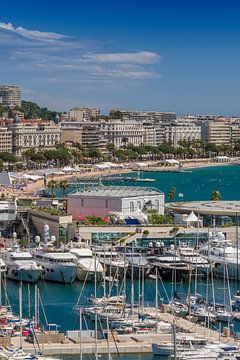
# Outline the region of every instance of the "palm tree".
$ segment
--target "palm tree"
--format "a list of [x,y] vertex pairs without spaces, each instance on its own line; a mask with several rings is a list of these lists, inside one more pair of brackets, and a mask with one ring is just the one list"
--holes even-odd
[[51,190],[51,195],[52,201],[55,195],[55,189],[57,188],[58,184],[58,182],[56,180],[52,179],[47,183],[47,187]]
[[173,201],[175,197],[176,193],[176,187],[173,186],[170,190],[168,196],[169,200]]
[[63,194],[63,198],[65,198],[65,192],[68,187],[69,189],[69,185],[70,186],[68,181],[63,179],[62,181],[61,179],[58,185],[60,189],[61,189]]
[[211,201],[218,201],[222,199],[220,192],[221,191],[216,191],[218,190],[214,191],[213,191],[210,198]]
[[128,137],[124,136],[123,136],[121,140],[121,141],[124,145],[125,147],[128,142],[129,141]]

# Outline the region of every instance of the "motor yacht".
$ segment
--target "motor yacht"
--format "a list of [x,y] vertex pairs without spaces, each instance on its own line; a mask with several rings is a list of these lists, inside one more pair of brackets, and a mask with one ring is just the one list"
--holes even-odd
[[6,274],[7,278],[14,280],[35,283],[40,279],[42,273],[42,269],[33,258],[31,253],[28,250],[22,251],[14,239],[14,243],[12,248],[3,251],[2,255],[1,264],[1,272],[6,270]]
[[118,276],[123,278],[124,274],[127,270],[128,266],[128,261],[121,256],[118,252],[112,249],[107,249],[100,247],[102,248],[93,248],[93,253],[99,260],[105,270],[105,275],[118,277]]
[[94,257],[91,249],[85,248],[70,248],[70,253],[76,256],[77,272],[77,279],[81,281],[94,281],[95,277],[95,273],[96,275],[96,279],[97,281],[101,280],[101,279],[103,275],[103,267],[99,260],[96,256]]
[[75,281],[77,272],[77,257],[69,252],[58,251],[54,251],[38,250],[33,253],[33,256],[36,262],[42,269],[42,278],[47,281],[59,282],[62,283],[69,284]]
[[202,247],[199,252],[201,255],[203,257],[210,262],[212,266],[212,270],[215,276],[222,278],[225,276],[232,280],[240,279],[240,250],[238,247],[228,243],[225,239],[214,239],[208,244]]

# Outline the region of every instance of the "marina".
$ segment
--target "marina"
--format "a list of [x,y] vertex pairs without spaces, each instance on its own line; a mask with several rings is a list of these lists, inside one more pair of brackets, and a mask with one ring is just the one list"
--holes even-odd
[[[20,240],[16,234],[12,231],[7,248],[0,251],[2,263],[2,276],[0,296],[3,306],[10,306],[11,312],[2,316],[4,323],[0,327],[15,349],[21,340],[24,353],[33,353],[44,349],[44,356],[71,356],[105,354],[153,354],[163,351],[169,351],[170,356],[173,352],[173,328],[176,327],[176,339],[178,345],[179,359],[199,356],[198,343],[202,353],[209,352],[213,359],[220,359],[223,353],[228,352],[227,356],[237,359],[239,343],[240,315],[238,277],[238,224],[228,229],[219,229],[216,224],[222,214],[215,213],[212,217],[210,229],[192,226],[180,229],[175,234],[165,237],[148,225],[147,236],[142,230],[138,235],[138,228],[131,234],[132,228],[125,225],[124,231],[128,230],[123,238],[119,227],[119,236],[110,244],[103,232],[102,241],[97,244],[80,236],[68,242],[64,240],[58,242],[56,236],[51,232],[54,225],[49,216],[50,226],[45,222],[37,236],[32,237],[28,247],[19,245]],[[124,197],[135,196],[142,196],[144,207],[148,202],[147,196],[163,196],[161,192],[145,187],[141,188],[135,187],[132,193],[130,185],[121,187],[117,182],[115,189],[108,178],[104,187],[95,185],[89,192],[86,188],[78,194],[91,194],[101,199],[101,191],[109,196],[122,193]],[[180,339],[192,338],[191,352],[187,343]],[[8,328],[12,318],[16,318],[16,324]],[[30,264],[32,273],[30,277],[27,271]],[[194,172],[178,176],[192,176]],[[107,226],[105,232],[115,229]],[[21,222],[27,229],[26,219]],[[90,227],[86,227],[91,232],[97,231]],[[163,234],[166,229],[159,227]],[[216,203],[215,207],[225,206]],[[191,216],[192,221],[199,217]],[[172,203],[166,206],[176,206]],[[19,216],[25,216],[23,212]],[[21,301],[19,295],[21,289]]]

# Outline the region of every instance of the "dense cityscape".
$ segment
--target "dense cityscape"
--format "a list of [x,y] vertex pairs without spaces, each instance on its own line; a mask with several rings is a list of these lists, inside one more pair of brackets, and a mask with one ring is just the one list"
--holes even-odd
[[[164,154],[181,157],[186,157],[190,158],[220,154],[227,155],[235,155],[239,153],[240,147],[240,118],[215,115],[193,115],[179,116],[174,112],[144,111],[134,111],[118,109],[111,109],[108,115],[101,115],[100,109],[95,108],[79,107],[74,108],[65,113],[61,113],[46,111],[43,118],[39,116],[41,109],[36,104],[25,102],[22,109],[21,90],[18,86],[8,85],[1,85],[0,90],[1,106],[0,149],[1,154],[7,152],[19,157],[30,155],[32,160],[43,161],[45,151],[54,149],[61,144],[70,151],[72,157],[77,161],[89,158],[96,160],[101,160],[114,157],[119,160],[151,158],[149,157],[160,158]],[[52,156],[48,151],[46,157]],[[69,156],[65,159],[69,161]]]

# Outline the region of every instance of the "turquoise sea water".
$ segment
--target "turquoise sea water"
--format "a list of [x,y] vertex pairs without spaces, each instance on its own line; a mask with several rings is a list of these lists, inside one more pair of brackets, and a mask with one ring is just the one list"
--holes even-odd
[[[175,201],[180,201],[209,200],[211,193],[216,190],[220,191],[223,200],[240,200],[240,165],[230,165],[226,166],[218,166],[192,169],[185,173],[169,172],[144,172],[142,178],[152,178],[156,179],[156,182],[150,183],[145,183],[130,181],[126,182],[108,181],[102,181],[106,185],[126,185],[155,187],[162,191],[166,194],[166,201],[168,201],[167,196],[171,187],[175,186],[177,188]],[[183,194],[183,198],[179,199],[178,196],[179,192]],[[133,173],[126,176],[136,176],[136,173]]]

